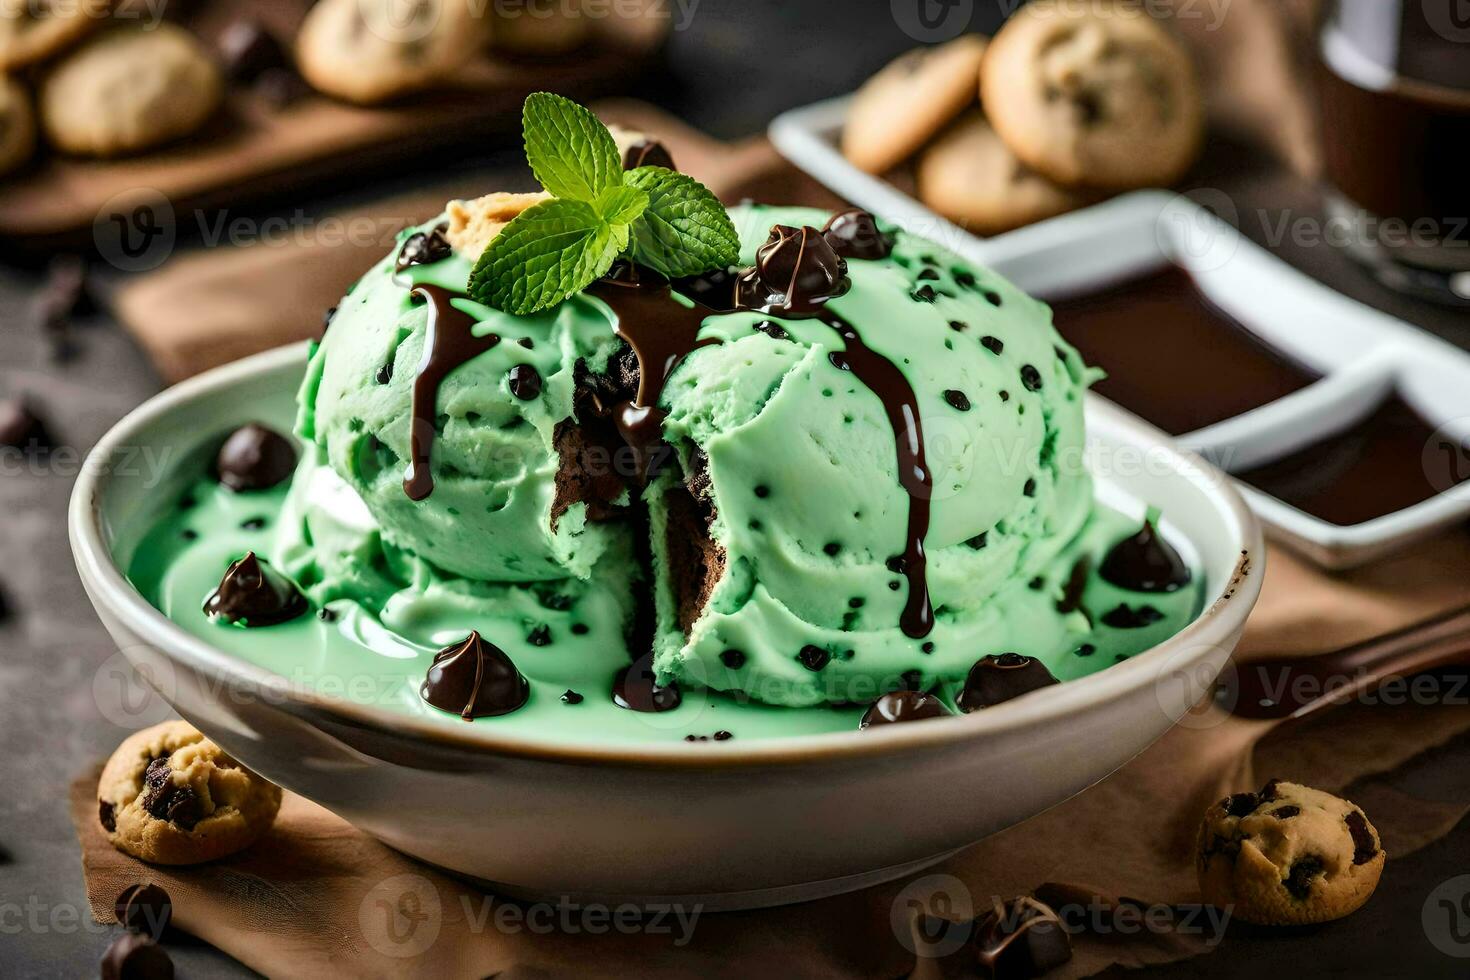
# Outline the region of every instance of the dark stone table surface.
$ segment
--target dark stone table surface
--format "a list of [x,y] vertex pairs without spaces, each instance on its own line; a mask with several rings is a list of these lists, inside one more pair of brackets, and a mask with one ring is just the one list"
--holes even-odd
[[[77,322],[78,354],[64,365],[51,362],[45,340],[28,325],[27,308],[45,256],[21,254],[18,263],[0,266],[0,395],[32,392],[45,407],[62,448],[34,467],[9,462],[0,472],[0,581],[14,614],[0,625],[0,976],[78,977],[92,975],[114,932],[90,923],[74,833],[65,812],[66,788],[74,776],[107,754],[127,732],[112,721],[104,670],[116,653],[80,587],[67,543],[66,502],[81,455],[117,419],[161,387],[145,358],[103,312]],[[799,2],[792,0],[704,0],[669,45],[666,68],[631,91],[665,106],[702,129],[728,139],[757,132],[782,109],[847,91],[913,40],[898,29],[889,3],[878,0]],[[1450,960],[1425,943],[1419,917],[1427,895],[1442,879],[1470,871],[1470,836],[1464,823],[1453,835],[1392,865],[1392,873],[1367,911],[1344,923],[1292,937],[1231,934],[1221,951],[1203,959],[1152,971],[1152,975],[1202,978],[1269,975],[1421,977],[1463,975],[1470,960]],[[1470,739],[1463,739],[1408,766],[1394,778],[1436,799],[1470,799]],[[1401,303],[1358,276],[1350,291],[1432,325],[1440,332],[1470,346],[1470,319]],[[171,946],[181,978],[248,976],[239,964],[201,943]],[[346,196],[319,194],[290,205],[318,214],[411,186],[411,179],[378,179]],[[511,155],[490,154],[453,165],[483,175],[485,188],[497,187],[519,166]],[[973,25],[983,30],[1014,4],[976,4]],[[1315,252],[1307,263],[1335,267],[1340,259]]]

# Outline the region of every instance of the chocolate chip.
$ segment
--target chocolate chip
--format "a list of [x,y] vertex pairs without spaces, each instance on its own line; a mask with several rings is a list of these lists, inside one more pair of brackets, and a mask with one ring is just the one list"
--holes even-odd
[[862,209],[852,208],[834,215],[823,228],[823,237],[836,253],[844,258],[866,260],[881,260],[892,252],[892,239],[878,228],[876,220],[872,214]]
[[587,624],[581,623],[573,623],[570,628],[570,632],[574,635],[581,636],[586,635],[590,632],[590,628]]
[[337,621],[339,615],[336,611],[324,606],[317,612],[317,617],[321,622],[330,623]]
[[623,158],[623,169],[631,170],[646,166],[656,166],[671,170],[676,170],[675,162],[670,152],[664,144],[658,141],[646,138],[640,138],[628,146]]
[[992,306],[999,307],[1002,305],[1002,298],[1000,294],[992,290],[984,292],[984,297]]
[[1258,794],[1263,801],[1273,801],[1279,798],[1279,789],[1281,780],[1273,778],[1265,784]]
[[434,707],[460,714],[464,720],[508,714],[522,707],[530,697],[529,684],[506,654],[496,646],[483,639],[478,632],[472,632],[464,641],[441,650],[436,654],[420,692],[422,698]]
[[375,380],[378,385],[387,385],[391,382],[394,372],[394,364],[391,360],[380,367],[375,376]]
[[108,833],[115,832],[116,828],[115,812],[115,808],[113,804],[104,800],[99,800],[99,822]]
[[1300,815],[1301,811],[1300,807],[1295,805],[1287,805],[1272,811],[1270,815],[1281,820],[1289,819]]
[[309,610],[309,603],[292,582],[258,559],[254,552],[250,552],[230,565],[217,588],[206,601],[203,609],[210,617],[251,628],[272,626],[297,618]]
[[1037,488],[1037,481],[1033,478],[1027,480],[1023,487],[1023,495],[1029,498],[1035,496]]
[[1253,813],[1260,807],[1261,801],[1257,794],[1246,793],[1233,794],[1222,801],[1221,805],[1229,816],[1240,818],[1247,816]]
[[762,499],[767,498],[770,494],[770,489],[764,485],[757,485],[754,489],[755,496]]
[[220,483],[235,492],[259,491],[275,487],[291,476],[297,461],[296,450],[289,440],[259,423],[249,423],[234,431],[224,442],[216,458],[215,471]]
[[1075,653],[1077,656],[1084,657],[1092,656],[1096,651],[1096,646],[1090,643],[1084,643],[1076,649]]
[[797,657],[800,663],[807,669],[814,672],[820,671],[826,667],[831,659],[831,651],[812,645],[807,645],[802,648]]
[[980,342],[983,347],[995,355],[1000,355],[1004,349],[1004,343],[998,338],[988,335],[981,338]]
[[1039,391],[1043,386],[1041,374],[1035,367],[1029,364],[1024,364],[1020,369],[1020,376],[1023,384],[1027,390],[1034,392]]
[[915,278],[919,281],[937,281],[941,279],[940,273],[934,269],[927,268],[920,271]]
[[946,402],[952,407],[961,412],[968,412],[972,408],[970,401],[964,392],[953,389],[949,389],[944,392],[943,396]]
[[823,550],[826,555],[830,557],[835,557],[841,552],[842,548],[840,544],[836,542],[829,542],[823,546]]
[[759,332],[764,334],[773,339],[782,341],[790,339],[790,335],[783,327],[771,320],[766,320],[755,324],[754,329]]
[[174,967],[166,952],[149,937],[130,932],[120,936],[109,946],[100,963],[100,973],[102,980],[171,980],[174,976]]
[[561,702],[565,704],[572,705],[582,704],[585,699],[584,696],[568,688],[560,697]]
[[553,639],[551,631],[548,625],[544,624],[539,624],[530,631],[526,638],[527,642],[533,646],[542,647],[550,645]]
[[1354,844],[1353,865],[1367,864],[1378,854],[1378,846],[1364,816],[1360,811],[1354,810],[1347,814],[1344,819]]
[[401,273],[413,266],[437,263],[449,257],[454,249],[445,236],[445,228],[442,224],[428,232],[417,232],[406,239],[395,262],[396,271]]
[[714,732],[714,740],[719,741],[727,741],[733,738],[733,734],[731,732],[724,730]]
[[961,711],[968,713],[996,705],[1041,688],[1057,684],[1057,680],[1040,660],[1009,652],[997,656],[991,655],[979,659],[970,670],[963,689],[956,700]]
[[242,522],[240,526],[242,530],[251,531],[257,531],[265,528],[268,522],[266,518],[262,517],[253,517]]
[[1000,399],[1003,403],[1009,401],[1010,397],[1010,393],[1006,390],[1000,390],[998,393]]
[[737,649],[727,649],[720,654],[721,662],[728,668],[734,670],[740,669],[745,665],[747,658],[745,653]]
[[177,825],[185,831],[191,831],[204,815],[201,803],[193,789],[189,786],[176,784],[172,777],[172,771],[167,758],[157,758],[150,761],[145,769],[144,780],[145,787],[141,802],[143,809],[157,819],[166,820]]
[[931,285],[925,284],[910,294],[910,298],[916,302],[931,304],[937,301],[938,295]]
[[1164,618],[1164,614],[1152,606],[1144,605],[1133,609],[1123,603],[1101,616],[1101,621],[1107,626],[1117,629],[1131,629],[1142,628],[1158,622]]
[[903,690],[885,694],[872,704],[863,715],[859,725],[860,730],[892,724],[951,716],[952,712],[938,697],[913,690]]
[[988,532],[983,532],[968,539],[965,544],[973,550],[982,550],[987,546]]
[[156,939],[161,937],[171,920],[172,908],[170,896],[163,888],[155,884],[129,886],[115,900],[115,914],[118,922],[131,931],[144,934]]
[[969,325],[962,321],[956,320],[952,320],[948,322],[951,329],[957,332],[963,332],[969,330]]
[[1312,881],[1324,874],[1325,864],[1319,857],[1308,855],[1297,860],[1291,867],[1283,884],[1287,891],[1298,900],[1306,900],[1310,895]]
[[511,368],[507,376],[509,389],[514,396],[523,401],[530,401],[538,398],[543,389],[543,380],[540,374],[534,366],[529,364],[518,364]]
[[817,229],[810,227],[798,228],[779,224],[772,227],[769,239],[757,250],[755,269],[740,281],[741,304],[749,308],[778,308],[790,310],[810,309],[846,291],[848,285],[846,260],[837,253]]
[[997,980],[1039,977],[1072,959],[1070,939],[1063,923],[1050,907],[1031,897],[1020,897],[1007,902],[976,920],[971,942],[975,957],[985,974]]

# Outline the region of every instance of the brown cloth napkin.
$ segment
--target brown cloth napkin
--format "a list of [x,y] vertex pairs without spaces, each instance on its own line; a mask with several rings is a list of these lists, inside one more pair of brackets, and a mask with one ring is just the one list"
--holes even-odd
[[[797,907],[700,917],[687,939],[677,924],[630,933],[587,929],[588,919],[496,900],[383,847],[310,802],[289,795],[276,828],[254,848],[227,861],[195,869],[149,868],[109,848],[96,825],[93,772],[75,783],[73,804],[93,911],[108,920],[117,891],[140,880],[156,880],[171,891],[178,925],[266,974],[383,976],[432,971],[450,976],[552,977],[643,976],[897,977],[914,968],[914,956],[893,924],[914,900],[955,916],[1058,880],[1167,905],[1197,901],[1191,850],[1197,822],[1208,802],[1276,776],[1348,793],[1375,820],[1392,861],[1446,833],[1470,808],[1470,799],[1418,799],[1376,777],[1470,729],[1470,712],[1455,704],[1354,704],[1293,725],[1241,721],[1207,703],[1128,766],[1069,802],[989,838],[914,879]],[[184,256],[121,292],[118,309],[168,377],[178,379],[241,354],[308,336],[351,279],[385,251],[385,241],[334,246],[253,247]],[[1201,168],[1224,182],[1249,172],[1313,174],[1316,156],[1303,42],[1311,30],[1312,0],[1234,0],[1217,29],[1181,16],[1177,23],[1201,54],[1220,149]],[[1275,548],[1268,563],[1264,594],[1236,658],[1241,663],[1320,652],[1377,635],[1470,602],[1470,534],[1455,531],[1408,555],[1348,574],[1328,575]],[[669,143],[682,167],[701,176],[729,200],[748,195],[775,203],[831,204],[831,197],[779,162],[763,139],[726,147],[633,103],[598,107],[611,119],[655,132]],[[1213,933],[1175,928],[1129,936],[1076,938],[1076,958],[1053,977],[1085,976],[1112,965],[1135,966],[1172,961],[1212,949]],[[445,188],[390,203],[363,217],[405,225],[438,212],[445,199],[485,188]],[[415,922],[436,929],[433,943],[395,943],[390,920],[401,939]],[[1245,153],[1224,160],[1227,146]]]
[[[899,977],[914,968],[915,958],[891,925],[896,903],[903,923],[910,900],[949,899],[933,911],[958,915],[1058,880],[1164,905],[1197,902],[1191,847],[1198,820],[1209,802],[1277,776],[1340,792],[1362,805],[1382,834],[1392,876],[1396,859],[1449,831],[1470,808],[1470,799],[1417,799],[1372,778],[1470,729],[1470,712],[1462,705],[1353,704],[1294,725],[1242,721],[1206,704],[1134,761],[1093,788],[908,880],[789,908],[700,916],[688,932],[675,920],[654,921],[646,932],[591,932],[608,921],[500,900],[399,855],[311,802],[289,794],[274,830],[252,848],[230,859],[197,868],[149,867],[110,848],[96,820],[96,772],[85,774],[73,786],[72,811],[81,843],[90,902],[98,920],[111,921],[114,898],[127,885],[154,880],[171,893],[177,925],[267,975],[374,977],[404,975],[535,977]],[[1470,537],[1456,533],[1411,557],[1333,578],[1281,552],[1270,555],[1263,598],[1239,657],[1254,660],[1368,638],[1470,600]],[[1172,927],[1109,938],[1078,936],[1074,961],[1048,977],[1086,977],[1114,963],[1129,967],[1168,962],[1211,950],[1218,920],[1199,918]],[[399,943],[423,914],[419,928],[436,930]]]

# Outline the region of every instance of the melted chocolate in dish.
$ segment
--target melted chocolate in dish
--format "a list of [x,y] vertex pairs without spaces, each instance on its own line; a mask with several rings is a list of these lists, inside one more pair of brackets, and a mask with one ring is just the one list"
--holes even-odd
[[293,583],[257,559],[255,553],[251,552],[230,565],[217,589],[206,600],[204,610],[208,615],[229,623],[253,628],[270,626],[289,621],[307,613],[309,604]]
[[1299,390],[1316,381],[1320,375],[1286,358],[1245,327],[1210,304],[1185,270],[1172,266],[1164,272],[1090,296],[1064,300],[1053,305],[1055,324],[1064,337],[1080,351],[1086,361],[1109,373],[1093,390],[1177,436],[1241,415]]
[[957,700],[958,708],[967,713],[996,705],[1030,692],[1059,682],[1039,660],[1013,653],[982,657],[973,667]]
[[879,698],[863,715],[859,728],[864,729],[884,725],[944,717],[952,714],[943,701],[931,694],[907,690],[888,693]]
[[667,685],[658,685],[652,664],[653,654],[649,652],[636,660],[633,664],[619,672],[614,679],[613,692],[614,702],[620,707],[640,712],[653,713],[671,710],[679,706],[683,697],[676,682],[671,682]]
[[1099,569],[1101,578],[1119,587],[1137,592],[1158,593],[1171,593],[1189,584],[1192,573],[1178,553],[1157,531],[1155,524],[1156,518],[1150,515],[1138,533],[1120,542],[1109,551]]
[[421,690],[421,698],[434,707],[459,714],[464,720],[508,714],[522,707],[529,698],[529,685],[505,652],[482,638],[478,632],[472,632],[465,640],[437,652]]
[[1470,449],[1440,433],[1397,394],[1357,424],[1273,462],[1236,474],[1237,478],[1305,512],[1337,525],[1351,526],[1406,509],[1470,479]]

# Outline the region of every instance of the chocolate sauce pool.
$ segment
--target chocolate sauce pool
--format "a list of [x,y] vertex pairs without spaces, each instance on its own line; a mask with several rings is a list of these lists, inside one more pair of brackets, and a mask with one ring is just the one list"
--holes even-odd
[[1182,435],[1234,417],[1296,392],[1319,379],[1317,374],[1292,361],[1209,303],[1186,271],[1172,265],[1164,271],[1099,293],[1053,303],[1055,324],[1062,335],[1080,351],[1085,361],[1109,373],[1092,389],[1174,435]]

